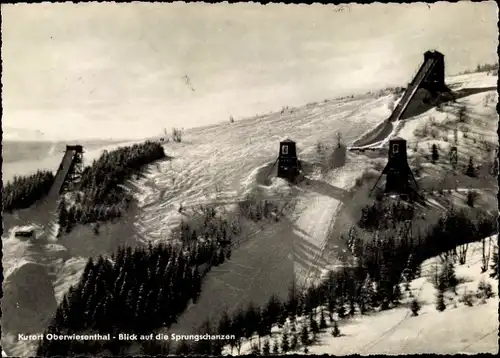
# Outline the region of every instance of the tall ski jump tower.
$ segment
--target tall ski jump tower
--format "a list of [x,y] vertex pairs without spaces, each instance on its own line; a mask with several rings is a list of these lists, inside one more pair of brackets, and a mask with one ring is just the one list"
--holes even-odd
[[406,113],[410,103],[420,89],[427,91],[430,98],[437,98],[441,95],[447,93],[452,93],[445,83],[445,74],[444,55],[437,51],[428,51],[424,53],[424,60],[418,71],[406,89],[405,92],[390,116],[388,121],[396,121],[405,118]]
[[407,141],[401,138],[394,138],[389,141],[389,148],[388,161],[385,167],[374,186],[372,190],[372,193],[381,178],[384,174],[386,176],[385,193],[389,194],[410,195],[418,192],[418,185],[409,166],[407,158]]
[[74,190],[78,184],[83,171],[83,147],[80,145],[67,145],[63,157],[59,166],[48,194],[40,204],[41,206],[39,218],[43,226],[47,227],[47,231],[50,235],[57,236],[58,229],[54,229],[57,222],[57,210],[61,196],[65,192]]
[[428,73],[424,78],[420,86],[420,87],[425,89],[434,94],[451,91],[450,90],[445,83],[445,72],[444,55],[437,51],[426,51],[424,54],[424,64],[433,60],[434,64]]

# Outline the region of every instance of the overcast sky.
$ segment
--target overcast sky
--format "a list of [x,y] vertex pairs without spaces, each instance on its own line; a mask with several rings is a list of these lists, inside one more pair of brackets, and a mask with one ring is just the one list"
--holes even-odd
[[497,8],[495,2],[453,4],[444,2],[428,5],[424,4],[354,5],[344,8],[322,5],[199,4],[107,3],[2,5],[3,119],[4,138],[17,137],[45,139],[112,138],[132,138],[160,133],[163,128],[200,126],[227,120],[231,114],[238,118],[338,96],[393,85],[405,85],[418,68],[427,49],[437,49],[445,54],[447,75],[473,67],[480,63],[497,61]]

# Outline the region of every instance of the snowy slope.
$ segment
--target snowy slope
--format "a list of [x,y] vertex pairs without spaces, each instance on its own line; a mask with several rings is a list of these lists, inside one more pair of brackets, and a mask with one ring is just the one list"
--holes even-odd
[[[166,153],[173,159],[157,162],[148,167],[144,178],[130,181],[129,185],[139,203],[139,209],[133,221],[142,242],[159,242],[169,239],[170,229],[176,226],[184,215],[178,212],[180,204],[189,210],[201,203],[230,204],[242,199],[247,193],[259,188],[264,197],[288,194],[294,197],[295,207],[281,222],[262,227],[246,234],[235,248],[231,259],[208,274],[204,281],[202,294],[197,304],[190,307],[173,330],[190,330],[197,327],[202,316],[209,312],[215,316],[225,307],[232,309],[251,300],[258,305],[272,293],[283,296],[294,278],[304,284],[316,280],[325,270],[336,266],[335,252],[342,243],[327,242],[329,230],[335,224],[336,214],[341,207],[345,192],[349,190],[365,168],[364,158],[350,155],[346,164],[325,174],[315,171],[308,173],[309,185],[300,185],[292,189],[289,185],[277,179],[265,184],[259,180],[276,159],[279,140],[287,137],[297,141],[299,158],[306,164],[315,164],[319,159],[315,149],[318,142],[334,146],[336,132],[341,132],[344,142],[349,145],[356,138],[388,117],[391,95],[378,96],[370,95],[340,100],[332,100],[225,124],[194,129],[184,133],[182,143],[171,142],[164,145]],[[81,249],[77,257],[65,260],[56,281],[59,287],[68,287],[77,281],[86,258],[85,250]],[[488,86],[493,77],[473,74],[450,79],[465,86]],[[109,251],[117,245],[110,236],[98,240]],[[100,151],[85,154],[86,162],[98,156]],[[4,261],[16,261],[19,257],[4,253]]]
[[[390,115],[389,104],[393,95],[387,95],[380,98],[368,97],[361,99],[334,101],[301,108],[225,125],[199,129],[185,137],[182,143],[165,144],[166,152],[175,158],[171,161],[162,163],[152,168],[146,178],[135,184],[141,190],[137,196],[143,208],[136,222],[143,239],[155,241],[166,239],[171,228],[177,225],[184,216],[176,210],[181,206],[188,207],[207,202],[231,203],[243,198],[244,194],[256,186],[266,187],[257,179],[265,166],[275,161],[279,140],[287,136],[297,141],[300,159],[309,164],[317,162],[316,143],[321,142],[331,145],[335,143],[335,133],[340,130],[347,145]],[[287,215],[286,221],[259,230],[234,251],[231,260],[207,275],[199,302],[190,307],[170,330],[175,332],[195,330],[200,322],[200,316],[208,315],[215,320],[225,307],[231,311],[251,301],[257,305],[264,303],[271,293],[284,297],[294,278],[299,286],[305,286],[318,280],[322,273],[338,266],[337,254],[344,244],[329,235],[345,195],[367,166],[363,157],[348,155],[347,164],[326,174],[314,170],[306,175],[309,185],[299,185],[295,198],[294,210]],[[469,81],[464,76],[448,81],[453,84],[460,83],[464,86],[488,87],[495,78],[484,74],[474,74]],[[394,126],[394,135],[403,129],[407,122],[403,120]],[[409,133],[406,139],[411,140],[413,134]]]
[[[158,162],[149,166],[144,179],[132,180],[129,184],[139,202],[138,214],[133,221],[142,240],[154,242],[168,239],[170,229],[180,222],[178,207],[181,202],[186,207],[209,202],[233,202],[255,188],[257,180],[267,165],[276,159],[279,140],[286,136],[297,141],[301,160],[315,161],[314,147],[318,141],[333,145],[336,131],[341,131],[346,141],[351,140],[387,115],[387,104],[389,97],[363,96],[354,99],[334,100],[314,104],[226,124],[195,129],[184,134],[182,143],[165,143],[165,151],[173,160]],[[223,292],[219,290],[217,275],[221,275],[223,287],[230,287],[235,282],[245,282],[245,274],[253,278],[254,285],[245,285],[246,292],[253,291],[248,297],[258,299],[276,291],[276,282],[280,282],[284,291],[295,276],[293,245],[286,245],[285,236],[294,241],[288,221],[281,224],[258,230],[243,238],[227,268],[221,265],[220,270],[228,272],[230,277],[226,278],[223,272],[207,278],[203,288],[204,292],[199,303],[193,307],[206,313],[206,297],[212,296],[212,291],[230,297],[233,289]],[[25,254],[14,248],[24,246],[16,237],[4,241],[4,265],[13,265],[24,255],[34,258],[35,262],[49,262],[58,274],[54,279],[56,298],[60,300],[65,290],[77,282],[89,254],[103,251],[110,252],[120,244],[137,240],[130,230],[126,231],[135,238],[127,238],[124,230],[114,234],[100,235],[99,240],[93,240],[87,232],[78,234],[79,228],[73,236],[83,235],[85,242],[78,242],[72,237],[59,243],[72,254],[67,258],[52,258],[51,249],[37,250],[34,257],[30,252]],[[134,143],[130,142],[111,145],[84,153],[86,163],[98,157],[102,151]],[[9,351],[21,355],[30,354],[27,345],[4,341]],[[279,190],[289,190],[275,180],[274,184],[262,188],[264,193],[282,195]],[[57,167],[60,156],[55,154],[40,165],[44,168],[51,169]],[[281,255],[269,249],[274,241],[275,248],[282,251]],[[28,168],[30,172],[37,168],[34,164]],[[268,279],[267,272],[273,272],[273,278]],[[250,260],[247,267],[245,271],[245,260]],[[227,299],[227,306],[235,302]],[[287,259],[290,266],[282,265]],[[332,201],[332,211],[337,204]],[[255,267],[261,268],[256,274]],[[372,113],[369,119],[366,113]],[[288,274],[289,280],[283,279]],[[268,291],[262,287],[267,285]],[[306,203],[305,207],[312,207]]]
[[137,222],[141,234],[152,239],[162,236],[172,227],[179,223],[180,216],[177,212],[179,205],[189,206],[215,199],[216,194],[228,200],[241,198],[248,185],[255,185],[249,179],[256,168],[275,161],[278,153],[278,144],[280,139],[288,137],[296,141],[301,159],[309,161],[314,158],[314,146],[318,141],[333,144],[336,132],[340,131],[347,142],[351,141],[362,132],[369,128],[387,115],[385,108],[388,96],[380,98],[374,98],[334,101],[289,110],[234,123],[201,129],[186,134],[182,143],[169,143],[165,145],[166,152],[175,159],[152,166],[147,178],[135,183],[140,190],[137,197],[143,210]]
[[[345,141],[349,142],[387,115],[388,96],[378,98],[372,96],[361,99],[332,101],[216,127],[208,128],[186,136],[181,143],[170,143],[165,145],[166,152],[175,159],[152,167],[146,178],[133,184],[141,190],[137,195],[142,209],[135,223],[145,240],[158,241],[168,238],[169,228],[175,227],[184,215],[178,212],[179,204],[186,208],[211,201],[229,203],[242,199],[246,193],[258,187],[264,198],[277,196],[272,193],[280,188],[290,192],[290,185],[276,178],[272,179],[270,185],[260,183],[260,177],[276,159],[279,140],[287,136],[297,142],[300,159],[306,164],[313,164],[318,160],[315,148],[318,141],[331,146],[335,144],[335,132],[341,132]],[[207,314],[216,319],[225,307],[231,311],[251,301],[260,305],[271,293],[283,297],[294,280],[302,284],[319,275],[327,263],[319,261],[344,193],[354,184],[352,173],[353,167],[362,172],[360,162],[353,165],[335,169],[327,179],[314,170],[308,174],[309,185],[300,185],[294,188],[294,210],[279,222],[245,235],[242,242],[233,251],[232,259],[213,270],[205,277],[201,295],[196,305],[192,305],[181,317],[178,324],[171,327],[174,332],[195,330],[199,324],[199,317]],[[373,114],[370,120],[366,120],[368,113]]]
[[[330,333],[330,328],[319,334],[318,341],[309,348],[310,354],[324,354],[339,355],[360,354],[364,355],[375,354],[388,354],[395,355],[431,353],[442,354],[463,353],[467,354],[482,353],[498,353],[498,281],[489,277],[491,270],[481,274],[481,242],[469,244],[466,265],[456,265],[456,277],[464,282],[457,286],[457,295],[446,291],[445,298],[446,309],[442,312],[435,310],[435,296],[436,290],[430,280],[433,269],[440,259],[435,257],[422,263],[422,277],[412,281],[410,288],[413,295],[422,305],[417,317],[412,316],[408,306],[410,299],[407,292],[400,307],[364,316],[358,316],[340,321],[339,326],[341,337],[333,337]],[[482,279],[492,285],[494,296],[483,302],[475,298],[472,307],[467,306],[459,300],[465,290],[476,293],[478,284]],[[280,340],[280,329],[274,327],[271,341]],[[251,348],[248,341],[242,345],[241,354],[248,354]],[[486,240],[487,245],[497,245],[498,239],[496,235]],[[303,354],[303,350],[289,353]],[[266,337],[261,339],[262,342],[270,338]],[[300,331],[300,323],[296,330]]]

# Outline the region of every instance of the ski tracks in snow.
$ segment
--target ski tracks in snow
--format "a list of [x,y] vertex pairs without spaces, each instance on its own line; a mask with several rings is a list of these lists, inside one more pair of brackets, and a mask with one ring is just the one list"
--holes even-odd
[[[373,109],[381,106],[384,98],[369,98],[327,102],[257,118],[214,127],[195,129],[191,135],[186,134],[186,143],[169,143],[164,145],[166,153],[173,158],[151,167],[145,178],[139,179],[132,183],[139,203],[140,211],[137,218],[137,226],[144,237],[158,237],[165,228],[175,226],[181,218],[177,211],[181,205],[194,205],[215,200],[222,196],[226,201],[239,199],[248,185],[255,185],[255,181],[249,180],[256,168],[274,162],[277,156],[278,141],[286,136],[297,141],[299,156],[306,149],[314,148],[317,142],[334,142],[334,132],[340,131],[347,142],[352,139],[381,119],[376,116],[365,116]],[[320,225],[307,225],[307,230],[319,231]],[[326,204],[327,199],[321,199],[327,207],[336,204]],[[319,216],[309,218],[314,222]]]

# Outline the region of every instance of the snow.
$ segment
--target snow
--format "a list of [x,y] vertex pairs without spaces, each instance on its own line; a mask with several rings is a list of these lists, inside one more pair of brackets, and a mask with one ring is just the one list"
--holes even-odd
[[[446,308],[442,313],[435,309],[435,296],[436,290],[430,280],[432,269],[440,260],[438,256],[422,262],[422,277],[412,281],[410,287],[412,294],[422,305],[417,317],[412,316],[408,306],[411,300],[406,292],[400,306],[386,311],[345,319],[339,322],[341,337],[333,337],[328,329],[318,337],[318,342],[309,347],[310,354],[348,355],[353,354],[367,355],[372,354],[383,354],[398,355],[431,353],[438,354],[455,354],[498,353],[498,281],[489,277],[491,270],[481,274],[482,257],[481,250],[482,246],[481,242],[469,243],[466,265],[456,265],[456,275],[459,281],[464,281],[457,286],[457,295],[446,291],[445,298]],[[471,308],[460,301],[461,294],[466,290],[475,293],[481,279],[492,284],[494,295],[483,303],[476,299]],[[496,235],[486,239],[487,245],[496,246],[499,238]],[[248,354],[250,350],[250,343],[245,341],[240,354]],[[275,326],[272,340],[276,339],[280,330]],[[304,354],[300,351],[291,353]],[[262,343],[267,338],[261,338]],[[296,330],[300,331],[300,324]]]
[[282,113],[274,113],[270,115],[186,132],[181,143],[168,143],[164,145],[166,153],[174,158],[151,167],[145,179],[134,182],[134,187],[141,188],[137,194],[141,213],[137,219],[137,226],[142,236],[158,238],[163,236],[166,228],[171,228],[178,224],[181,217],[177,211],[180,205],[192,206],[207,202],[211,196],[219,196],[227,200],[240,201],[249,186],[255,186],[253,180],[258,173],[255,168],[263,168],[275,161],[277,157],[279,141],[283,138],[283,133],[297,142],[298,155],[301,160],[308,162],[314,159],[313,155],[315,143],[320,142],[333,144],[335,140],[335,132],[340,131],[346,142],[350,142],[363,131],[381,119],[381,115],[373,112],[387,101],[386,97],[378,98],[369,97],[362,100],[331,101],[318,104],[313,107],[308,106]]
[[[350,144],[362,134],[370,136],[367,130],[380,127],[389,114],[388,107],[391,96],[368,95],[363,97],[327,101],[219,125],[193,129],[185,132],[181,143],[171,142],[164,144],[165,151],[170,158],[148,166],[144,177],[126,183],[138,201],[138,210],[128,219],[138,232],[131,241],[138,240],[154,243],[169,240],[170,231],[186,216],[178,211],[181,205],[189,210],[201,204],[223,206],[229,211],[249,194],[255,194],[264,199],[280,200],[294,204],[279,222],[251,224],[239,239],[230,260],[210,271],[204,280],[202,292],[197,304],[189,307],[172,329],[176,332],[194,330],[208,311],[214,319],[226,307],[233,310],[251,301],[258,305],[264,303],[272,293],[283,298],[294,279],[304,285],[316,281],[325,272],[338,266],[336,255],[342,244],[329,235],[345,199],[345,194],[367,167],[366,158],[348,155],[346,165],[326,172],[321,172],[316,145],[318,141],[332,148],[336,143],[336,133],[341,132],[343,143]],[[71,258],[56,258],[56,296],[59,301],[65,291],[79,279],[87,257],[100,253],[107,253],[116,249],[119,242],[110,231],[104,236],[92,241],[91,234],[84,232],[85,243],[67,239],[62,246],[71,252]],[[277,157],[279,141],[287,136],[297,142],[298,155],[304,166],[313,167],[305,182],[294,186],[269,174]],[[437,111],[433,109],[419,116],[400,122],[375,145],[382,146],[390,136],[397,135],[409,140],[413,137],[414,125]],[[342,337],[346,344],[339,345],[348,351],[365,342],[367,352],[396,351],[402,346],[369,345],[370,332],[363,338]],[[484,74],[474,74],[449,79],[450,83],[467,87],[488,87],[495,78]],[[33,255],[15,249],[28,244],[10,239],[4,242],[4,266],[10,265],[24,255]],[[392,320],[377,318],[393,315],[393,319],[403,318],[407,313],[396,310],[369,317],[382,326],[373,330],[374,340]],[[86,163],[98,157],[103,149],[110,150],[119,146],[115,144],[84,153]],[[35,262],[51,260],[53,249],[47,246],[43,254],[34,254]],[[482,108],[481,101],[486,94],[482,93],[463,98],[478,108]],[[48,160],[43,166],[57,168],[60,155]],[[122,242],[129,242],[130,230],[121,232]],[[417,322],[427,316],[423,315],[413,319]],[[35,167],[28,165],[26,170],[33,171]],[[405,338],[394,333],[389,337]],[[451,315],[449,310],[440,315]]]
[[5,274],[5,279],[3,283],[2,314],[2,327],[4,331],[22,333],[28,334],[37,332],[44,329],[49,322],[55,312],[57,305],[51,280],[43,265],[32,261],[21,258],[14,267],[9,267]]

